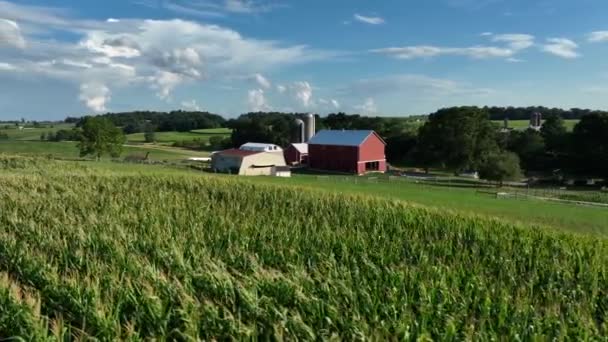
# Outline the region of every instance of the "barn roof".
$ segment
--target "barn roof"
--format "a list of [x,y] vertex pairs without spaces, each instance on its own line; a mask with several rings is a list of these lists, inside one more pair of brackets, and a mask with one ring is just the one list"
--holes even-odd
[[308,144],[306,143],[294,143],[292,144],[291,144],[299,153],[304,154],[308,154]]
[[372,130],[321,130],[314,137],[309,140],[308,144],[315,145],[323,145],[346,146],[359,146],[364,143],[367,138],[371,135],[376,135],[384,144],[384,141]]
[[217,154],[227,155],[232,156],[244,157],[261,153],[261,151],[250,151],[246,150],[236,149],[232,148],[234,149],[230,149],[218,152]]

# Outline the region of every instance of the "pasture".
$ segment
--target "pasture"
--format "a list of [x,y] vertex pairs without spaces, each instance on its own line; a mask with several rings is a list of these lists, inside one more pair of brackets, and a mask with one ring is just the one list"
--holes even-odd
[[[79,151],[77,147],[77,142],[57,142],[35,141],[27,141],[9,140],[7,141],[0,141],[0,153],[5,153],[22,154],[36,156],[50,156],[58,158],[79,158]],[[121,158],[133,154],[140,155],[144,155],[149,152],[149,158],[152,160],[180,160],[192,157],[205,157],[209,155],[208,153],[170,147],[166,146],[148,145],[127,145],[123,147],[123,152]]]
[[534,226],[530,221],[524,225],[413,205],[364,193],[330,193],[307,188],[307,178],[299,178],[301,185],[263,184],[258,180],[215,176],[140,165],[56,161],[0,155],[0,335],[31,340],[99,339],[104,340],[248,340],[253,339],[298,340],[600,340],[608,334],[608,239],[572,234]]
[[[155,132],[156,143],[171,143],[179,141],[185,141],[199,139],[197,140],[208,141],[213,136],[217,136],[228,137],[230,134],[230,129],[221,128],[219,129],[208,129],[196,130],[189,132]],[[135,133],[127,135],[128,142],[138,143],[145,142],[144,133]]]
[[[524,130],[528,128],[529,126],[529,120],[509,120],[509,128],[512,128],[518,130]],[[564,123],[568,131],[572,131],[574,127],[579,121],[580,120],[564,120]],[[495,120],[497,121],[492,121],[501,127],[502,129],[503,125],[503,121],[501,120]]]

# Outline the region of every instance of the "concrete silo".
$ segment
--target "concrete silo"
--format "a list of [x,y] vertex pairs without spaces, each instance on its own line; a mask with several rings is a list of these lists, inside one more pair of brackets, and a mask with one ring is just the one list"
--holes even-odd
[[315,115],[311,113],[310,113],[306,115],[305,120],[305,142],[307,142],[314,136],[316,132],[315,121]]

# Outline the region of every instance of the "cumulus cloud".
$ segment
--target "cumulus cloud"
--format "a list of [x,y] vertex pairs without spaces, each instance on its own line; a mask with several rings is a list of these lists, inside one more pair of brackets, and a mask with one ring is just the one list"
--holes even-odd
[[169,72],[193,78],[197,78],[201,77],[201,73],[199,69],[201,67],[202,63],[198,52],[191,48],[185,48],[183,49],[175,49],[171,51],[165,51],[152,58],[152,63],[162,69]]
[[358,14],[354,14],[353,18],[357,21],[368,24],[373,25],[379,25],[385,23],[385,21],[383,18],[375,16],[366,16]]
[[541,49],[546,52],[565,59],[572,59],[577,58],[581,55],[577,51],[578,45],[573,41],[569,39],[563,38],[551,38],[547,40],[547,43]]
[[588,41],[593,43],[602,42],[608,42],[608,31],[597,31],[590,33],[588,36]]
[[[304,45],[288,45],[278,41],[254,39],[242,36],[239,32],[225,27],[177,19],[169,20],[118,19],[90,20],[73,18],[70,12],[58,9],[14,4],[0,0],[0,11],[4,19],[0,19],[0,48],[9,43],[13,46],[24,46],[27,39],[27,49],[15,49],[2,67],[2,71],[12,70],[18,70],[28,75],[45,77],[87,85],[93,80],[110,88],[135,84],[148,86],[162,99],[169,100],[174,90],[181,84],[201,82],[208,78],[219,80],[245,80],[253,74],[257,89],[272,89],[272,83],[263,76],[264,72],[281,68],[290,65],[327,59],[334,56],[334,52],[316,50]],[[228,2],[217,2],[227,11],[261,10],[263,4],[255,1]],[[59,31],[78,38],[57,41],[40,32]],[[28,35],[23,36],[18,23],[23,22]]]
[[266,111],[270,110],[271,108],[267,101],[263,89],[255,89],[248,92],[247,102],[249,110],[253,112]]
[[375,114],[378,112],[377,107],[373,98],[366,98],[364,103],[359,105],[355,105],[354,108],[359,111],[363,114],[369,115],[371,114]]
[[152,83],[151,87],[157,90],[157,95],[160,99],[165,100],[170,99],[170,96],[175,87],[177,87],[184,80],[182,75],[170,72],[164,71],[158,71],[155,75],[149,78]]
[[252,76],[253,79],[261,88],[268,89],[272,86],[270,81],[261,74],[258,73]]
[[283,85],[277,85],[276,89],[278,90],[276,91],[282,94],[286,92],[287,88]]
[[0,47],[5,46],[14,47],[22,49],[24,48],[26,44],[21,32],[19,25],[14,21],[0,18]]
[[308,82],[304,81],[299,81],[301,82],[296,82],[290,87],[297,101],[305,108],[307,108],[313,105],[312,96],[313,98],[313,91],[312,87]]
[[87,107],[97,113],[101,112],[106,111],[106,103],[110,101],[110,89],[103,84],[94,82],[90,83],[85,83],[80,86],[80,92],[79,99],[84,102]]
[[196,100],[192,99],[193,100],[186,101],[182,101],[181,103],[181,107],[186,110],[196,111],[200,111],[200,109],[201,109]]

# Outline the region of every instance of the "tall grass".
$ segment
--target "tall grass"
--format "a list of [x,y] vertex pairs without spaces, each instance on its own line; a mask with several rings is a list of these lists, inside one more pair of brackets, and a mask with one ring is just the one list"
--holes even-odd
[[181,340],[204,339],[341,339],[345,340],[420,339],[462,340],[599,339],[608,334],[608,244],[606,240],[509,225],[497,221],[460,216],[386,200],[316,193],[300,189],[248,183],[232,179],[173,175],[123,175],[87,167],[68,169],[51,161],[7,157],[0,164],[0,274],[0,335],[36,340],[93,337],[103,340],[160,338]]

